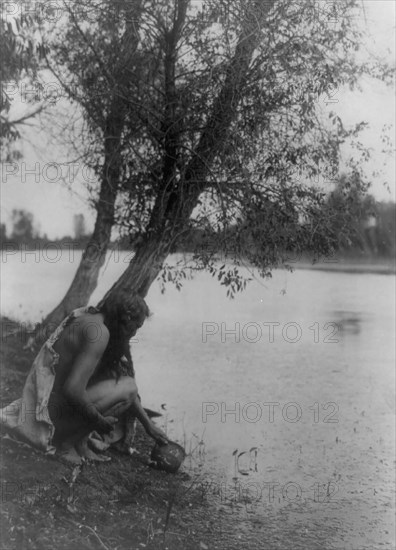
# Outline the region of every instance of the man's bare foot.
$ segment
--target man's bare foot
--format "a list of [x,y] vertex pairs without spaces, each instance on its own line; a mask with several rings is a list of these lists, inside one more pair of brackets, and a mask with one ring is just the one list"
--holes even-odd
[[110,445],[110,444],[103,439],[98,433],[94,431],[89,434],[87,443],[90,449],[95,452],[102,452],[108,449]]
[[97,454],[89,448],[88,443],[88,435],[75,444],[75,446],[77,451],[80,456],[85,458],[89,460],[100,462],[107,462],[111,460],[111,457],[106,456]]
[[114,448],[119,452],[125,454],[131,455],[137,452],[135,448],[129,445],[124,441],[119,441],[112,445],[112,448]]
[[72,446],[65,448],[59,450],[56,455],[59,460],[68,464],[79,465],[81,465],[83,461],[82,457],[77,453],[76,449]]

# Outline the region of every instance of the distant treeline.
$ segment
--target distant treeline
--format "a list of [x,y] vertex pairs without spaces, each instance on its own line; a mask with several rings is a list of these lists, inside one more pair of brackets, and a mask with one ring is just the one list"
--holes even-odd
[[21,236],[7,236],[4,232],[2,223],[0,241],[2,250],[23,249],[23,248],[30,249],[40,249],[53,246],[54,248],[65,249],[81,250],[85,249],[89,242],[90,236],[88,235],[76,239],[71,236],[65,236],[58,239],[50,239],[46,236],[35,235],[31,237]]
[[23,209],[13,209],[11,213],[11,231],[7,234],[7,229],[5,224],[0,224],[0,238],[1,248],[10,250],[21,248],[42,248],[47,245],[51,245],[61,248],[73,247],[75,249],[84,249],[88,244],[90,237],[85,228],[85,220],[83,214],[74,214],[73,219],[74,233],[74,237],[69,235],[56,239],[49,239],[46,234],[41,235],[37,227],[32,213]]
[[[350,237],[350,245],[339,245],[337,251],[338,257],[353,258],[361,257],[390,259],[396,257],[396,204],[389,202],[377,202],[371,213],[355,220]],[[178,251],[187,252],[207,251],[208,252],[221,253],[227,240],[227,232],[219,237],[218,233],[196,229],[191,231],[187,237],[179,244]],[[228,233],[234,233],[238,231],[238,227],[234,226]],[[339,239],[341,244],[344,240],[340,230]],[[232,247],[227,250],[232,253]],[[230,242],[234,235],[230,235]]]
[[[339,246],[338,252],[341,257],[396,258],[396,204],[388,202],[377,202],[372,212],[355,221],[349,246]],[[11,235],[7,235],[5,224],[0,224],[0,249],[10,251],[19,249],[34,250],[44,249],[44,247],[68,250],[83,250],[88,246],[91,235],[67,236],[57,239],[48,239],[46,235],[40,236],[33,230],[32,217],[31,213],[26,213],[26,217],[19,212],[18,225],[14,229]],[[227,232],[220,234],[206,230],[196,229],[190,231],[188,235],[178,244],[174,252],[191,252],[222,253],[227,246],[228,236]],[[124,237],[110,243],[109,248],[128,251],[134,250],[129,237]],[[238,231],[238,226],[234,226],[231,231],[234,233]],[[233,252],[228,247],[228,252]],[[340,236],[340,242],[344,241]]]
[[396,254],[396,204],[388,202],[376,202],[373,214],[363,219],[358,220],[355,232],[352,236],[352,244],[348,247],[340,247],[340,254],[346,256],[370,256],[388,258],[395,258]]

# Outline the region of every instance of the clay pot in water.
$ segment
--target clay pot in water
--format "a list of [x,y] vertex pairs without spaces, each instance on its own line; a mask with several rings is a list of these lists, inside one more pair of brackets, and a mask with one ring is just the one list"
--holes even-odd
[[159,445],[157,442],[152,450],[151,455],[152,466],[170,473],[176,473],[180,467],[182,463],[185,458],[186,454],[183,448],[178,444],[174,442],[170,442],[166,445]]

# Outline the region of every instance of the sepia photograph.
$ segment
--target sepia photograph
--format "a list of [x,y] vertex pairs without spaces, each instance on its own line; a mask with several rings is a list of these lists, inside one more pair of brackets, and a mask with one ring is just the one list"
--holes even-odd
[[396,176],[395,163],[395,1],[383,0],[0,0],[0,102],[1,185],[0,258],[0,414],[1,550],[396,550],[395,493]]

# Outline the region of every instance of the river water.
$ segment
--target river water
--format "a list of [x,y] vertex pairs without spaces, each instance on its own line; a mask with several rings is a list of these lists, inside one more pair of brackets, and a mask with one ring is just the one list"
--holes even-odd
[[[170,285],[163,295],[157,282],[152,285],[147,300],[153,314],[131,344],[140,392],[145,405],[163,412],[162,425],[170,437],[183,443],[190,454],[184,467],[196,478],[207,498],[223,512],[223,539],[230,532],[229,548],[233,548],[236,527],[249,548],[306,548],[353,549],[394,548],[394,521],[393,517],[395,400],[394,389],[395,282],[393,276],[386,275],[298,270],[293,274],[275,270],[272,280],[253,279],[246,291],[231,300],[227,298],[225,289],[206,273],[200,273],[179,292]],[[21,320],[36,320],[55,306],[66,290],[79,261],[79,253],[73,252],[73,258],[65,255],[56,262],[40,257],[14,255],[2,258],[2,313]],[[124,252],[109,257],[92,300],[93,305],[125,268],[128,258]],[[263,539],[272,543],[262,546]],[[288,547],[284,540],[294,541]]]

